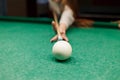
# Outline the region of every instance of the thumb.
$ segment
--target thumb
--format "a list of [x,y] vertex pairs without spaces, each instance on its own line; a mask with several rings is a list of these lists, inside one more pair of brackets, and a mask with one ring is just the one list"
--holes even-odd
[[50,41],[50,42],[57,41],[58,37],[57,35],[53,37]]

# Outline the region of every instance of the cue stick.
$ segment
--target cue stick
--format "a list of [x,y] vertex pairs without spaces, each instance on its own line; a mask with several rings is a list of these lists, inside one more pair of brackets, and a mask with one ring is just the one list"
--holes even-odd
[[60,33],[58,20],[57,14],[53,11],[53,14],[54,20],[56,24],[56,27],[55,25],[58,37],[58,41],[61,40],[63,40],[61,34]]

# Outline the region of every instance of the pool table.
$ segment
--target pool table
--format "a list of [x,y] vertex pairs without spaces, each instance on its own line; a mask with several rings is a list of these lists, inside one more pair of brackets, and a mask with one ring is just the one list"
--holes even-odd
[[97,25],[97,27],[87,28],[72,27],[68,29],[67,33],[68,39],[69,37],[69,42],[72,46],[73,52],[72,51],[72,56],[68,59],[64,61],[60,61],[56,60],[52,54],[52,47],[55,43],[56,42],[51,43],[50,40],[55,34],[55,33],[52,28],[51,23],[52,19],[46,18],[45,19],[41,18],[28,18],[4,17],[6,18],[2,17],[0,19],[0,80],[120,80],[120,30],[115,28],[106,28],[105,25],[101,27],[102,26]]

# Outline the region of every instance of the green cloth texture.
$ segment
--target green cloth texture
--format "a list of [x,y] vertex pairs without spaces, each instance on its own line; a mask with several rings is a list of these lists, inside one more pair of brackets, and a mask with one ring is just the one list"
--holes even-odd
[[55,42],[51,44],[50,40],[55,34],[52,28],[51,24],[26,22],[12,21],[2,21],[1,19],[0,24],[0,80],[120,80],[120,30],[116,29],[104,28],[80,28],[72,27],[68,29],[67,35],[69,39],[69,43],[71,44],[73,49],[72,56],[68,60],[62,61],[58,61],[53,57],[52,52],[52,48]]

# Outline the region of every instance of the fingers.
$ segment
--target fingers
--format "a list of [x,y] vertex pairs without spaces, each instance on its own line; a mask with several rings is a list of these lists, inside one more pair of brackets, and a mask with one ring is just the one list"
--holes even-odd
[[67,37],[65,36],[67,35],[62,35],[63,40],[67,41],[68,42],[69,41]]
[[[60,28],[60,33],[63,39],[63,40],[68,41],[68,39],[65,33],[65,29],[66,31],[65,27],[61,27],[63,28]],[[51,42],[57,41],[58,40],[58,36],[57,35],[53,37],[50,41]],[[56,31],[57,29],[56,30],[56,25],[55,21],[52,21],[52,25],[54,30]]]
[[[50,41],[51,42],[57,41],[58,40],[58,36],[57,35],[53,37]],[[68,41],[69,41],[66,35],[64,34],[60,35],[62,36],[63,40]]]
[[53,37],[50,41],[51,42],[57,41],[58,37],[57,35]]

